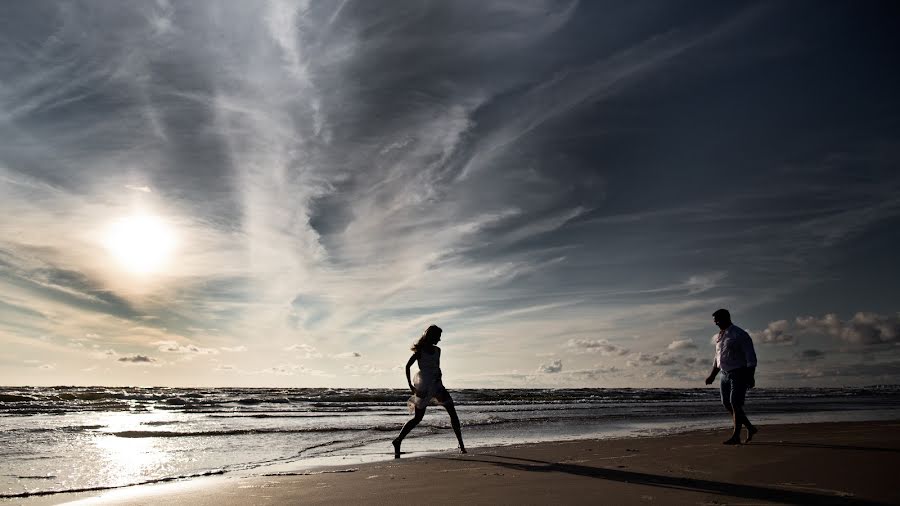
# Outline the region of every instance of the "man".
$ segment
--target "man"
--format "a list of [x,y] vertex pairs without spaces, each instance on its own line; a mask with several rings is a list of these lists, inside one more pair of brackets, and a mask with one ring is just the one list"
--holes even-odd
[[721,369],[722,375],[720,388],[722,403],[733,417],[734,428],[732,436],[722,443],[729,445],[740,444],[741,426],[746,426],[748,433],[745,443],[749,443],[758,430],[747,418],[743,408],[747,389],[755,387],[755,373],[757,359],[752,341],[748,333],[732,323],[729,311],[725,309],[719,309],[713,313],[714,322],[720,329],[715,345],[715,361],[711,372],[705,381],[707,385],[712,383]]

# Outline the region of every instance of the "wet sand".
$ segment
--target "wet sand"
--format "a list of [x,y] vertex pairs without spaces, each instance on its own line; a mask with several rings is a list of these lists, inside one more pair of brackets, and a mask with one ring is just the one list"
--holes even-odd
[[471,449],[469,454],[405,455],[398,460],[313,470],[291,475],[240,477],[217,477],[116,490],[79,500],[78,505],[172,504],[184,506],[270,504],[392,504],[415,503],[484,505],[491,504],[744,504],[900,504],[900,489],[896,476],[900,455],[900,421],[763,426],[751,444],[736,446],[721,445],[729,431],[700,431],[670,436],[563,442]]

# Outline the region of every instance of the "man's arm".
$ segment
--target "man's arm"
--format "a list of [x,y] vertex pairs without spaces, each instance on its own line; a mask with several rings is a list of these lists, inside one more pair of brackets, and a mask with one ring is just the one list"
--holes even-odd
[[704,383],[708,385],[712,383],[715,379],[720,370],[720,369],[717,364],[717,363],[714,362],[713,367],[708,377],[706,379]]
[[748,333],[744,338],[742,347],[746,363],[747,371],[747,382],[749,388],[755,388],[755,372],[757,364],[757,359],[754,346],[751,338]]

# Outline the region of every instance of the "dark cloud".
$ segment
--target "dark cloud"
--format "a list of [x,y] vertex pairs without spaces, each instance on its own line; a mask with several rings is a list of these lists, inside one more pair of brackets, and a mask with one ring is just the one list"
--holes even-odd
[[547,364],[540,364],[538,368],[538,372],[551,374],[555,373],[559,373],[563,370],[562,360],[555,360]]
[[813,367],[797,367],[789,371],[772,374],[773,378],[779,381],[788,382],[799,380],[814,381],[826,381],[843,385],[852,380],[855,384],[896,384],[900,379],[900,361],[886,361],[874,363],[868,362],[862,362],[847,364],[831,364],[825,361],[820,361]]
[[[49,259],[64,257],[64,251],[54,248],[37,248],[14,244],[15,251],[9,250],[2,252],[9,262],[11,267],[0,272],[0,281],[19,286],[43,299],[59,302],[86,311],[110,314],[126,319],[137,319],[139,315],[130,302],[107,288],[105,283],[83,272],[57,267]],[[44,261],[34,262],[33,258],[42,258]]]
[[900,337],[900,313],[893,315],[881,315],[869,312],[858,312],[850,320],[845,323],[841,337],[848,342],[863,344],[878,344],[897,341]]
[[797,353],[797,358],[805,360],[817,360],[822,359],[825,355],[824,351],[813,349],[807,349]]
[[[429,314],[450,314],[448,323],[507,335],[526,318],[563,320],[578,332],[539,335],[550,352],[571,336],[634,335],[665,321],[666,335],[625,347],[589,336],[568,340],[567,350],[620,357],[641,349],[633,363],[674,367],[686,359],[648,352],[687,332],[685,303],[773,304],[786,314],[836,314],[772,322],[754,335],[759,344],[792,345],[809,336],[824,336],[867,347],[898,342],[899,323],[888,301],[900,300],[899,268],[895,258],[900,211],[897,37],[891,3],[733,3],[702,0],[694,4],[585,2],[545,0],[375,3],[352,1],[309,4],[229,2],[1,2],[0,12],[0,213],[12,223],[0,239],[0,291],[26,294],[0,307],[5,332],[39,334],[46,304],[126,322],[103,335],[126,335],[129,323],[151,313],[153,330],[185,336],[197,345],[167,345],[167,352],[196,353],[223,347],[189,328],[207,328],[209,321],[235,337],[270,331],[273,349],[283,350],[298,339],[345,339],[332,350],[380,345],[404,322]],[[91,248],[72,253],[93,225],[135,203],[159,202],[171,215],[191,224],[185,237],[197,256],[177,264],[208,267],[201,274],[185,268],[139,304],[96,274],[105,267]],[[646,308],[626,321],[610,315],[625,307]],[[679,338],[668,347],[682,355],[694,342]],[[792,358],[793,349],[772,347],[769,352]],[[363,345],[347,337],[366,334],[374,341]],[[871,310],[841,321],[860,306]]]
[[135,355],[121,357],[117,359],[119,362],[134,363],[138,364],[145,363],[152,363],[157,361],[155,358],[148,356],[137,354]]
[[665,353],[646,353],[640,352],[629,362],[634,366],[642,365],[665,366],[672,366],[680,363],[681,361],[678,357]]
[[896,342],[900,337],[900,313],[886,315],[870,312],[857,312],[848,320],[842,320],[835,314],[827,314],[820,318],[809,316],[796,318],[796,325],[797,331],[817,335],[825,335],[838,338],[850,343],[862,345],[876,345],[885,343]]
[[796,344],[795,337],[788,332],[792,325],[786,320],[779,320],[768,324],[767,328],[756,334],[758,340],[764,344],[787,345],[791,346]]

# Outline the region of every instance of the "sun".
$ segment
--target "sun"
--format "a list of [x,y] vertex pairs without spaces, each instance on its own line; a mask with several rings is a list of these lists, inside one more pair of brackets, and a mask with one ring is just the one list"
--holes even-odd
[[110,225],[106,234],[105,245],[108,251],[125,270],[137,274],[150,274],[158,272],[164,269],[175,247],[175,235],[171,227],[163,220],[157,216],[142,214],[121,218]]

